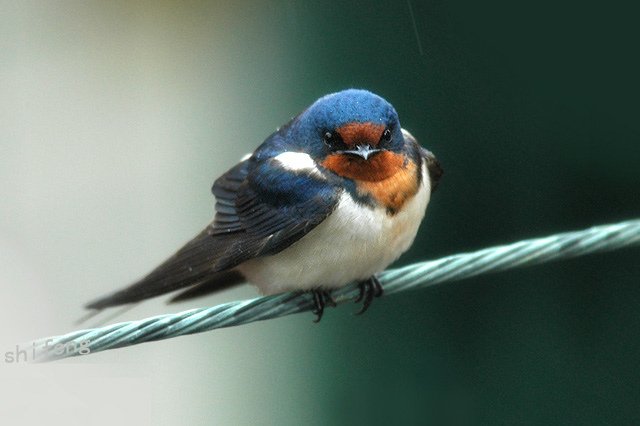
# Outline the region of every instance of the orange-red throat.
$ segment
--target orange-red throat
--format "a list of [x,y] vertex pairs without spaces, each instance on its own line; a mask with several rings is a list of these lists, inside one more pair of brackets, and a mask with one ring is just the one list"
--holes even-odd
[[403,154],[378,148],[378,144],[385,129],[384,126],[371,123],[350,123],[341,127],[337,130],[346,146],[351,150],[359,146],[367,145],[375,148],[378,152],[366,159],[361,157],[340,152],[329,154],[322,163],[322,166],[341,176],[355,181],[359,192],[374,199],[379,204],[386,207],[388,212],[394,213],[400,210],[406,201],[418,192],[419,176],[416,164]]
[[[338,151],[328,155],[322,164],[326,168],[341,176],[351,179],[366,181],[379,181],[389,178],[404,162],[404,156],[387,151],[381,150],[377,147],[385,129],[384,124],[352,122],[339,127],[336,131],[347,149],[343,151]],[[371,147],[374,154],[367,156],[352,155],[363,146]]]
[[378,182],[389,178],[397,172],[401,170],[405,162],[405,156],[389,151],[382,151],[367,159],[347,154],[337,153],[328,155],[321,165],[326,168],[343,177],[357,181]]
[[358,191],[362,195],[369,196],[380,205],[385,207],[390,214],[394,214],[400,210],[406,202],[417,193],[419,186],[419,171],[414,161],[406,161],[404,155],[387,151],[383,151],[368,160],[356,157],[338,154],[329,155],[321,165],[341,176],[352,179],[356,182]]

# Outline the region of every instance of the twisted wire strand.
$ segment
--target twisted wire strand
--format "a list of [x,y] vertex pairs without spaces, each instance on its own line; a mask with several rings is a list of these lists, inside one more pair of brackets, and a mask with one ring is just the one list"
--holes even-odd
[[[506,245],[491,247],[473,252],[453,255],[431,261],[420,262],[400,268],[384,271],[379,277],[386,295],[466,278],[481,274],[548,262],[592,253],[610,251],[640,244],[640,218],[620,223],[598,226],[583,230],[563,233],[541,238],[526,240]],[[311,310],[314,306],[311,295],[307,293],[285,293],[277,295],[227,303],[207,308],[192,309],[180,313],[161,315],[145,319],[120,323],[98,328],[81,330],[58,336],[36,340],[32,344],[36,349],[36,361],[47,361],[175,337],[275,318]],[[356,299],[359,291],[357,285],[353,284],[335,291],[333,295],[337,304]]]

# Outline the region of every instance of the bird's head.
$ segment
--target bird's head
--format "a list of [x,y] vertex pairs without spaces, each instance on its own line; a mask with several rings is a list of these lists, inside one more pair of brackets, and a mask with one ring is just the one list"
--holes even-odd
[[383,180],[394,174],[406,161],[406,144],[396,112],[392,105],[380,97],[366,90],[349,89],[322,97],[297,117],[290,129],[291,139],[318,164],[340,176],[358,181],[378,181]]

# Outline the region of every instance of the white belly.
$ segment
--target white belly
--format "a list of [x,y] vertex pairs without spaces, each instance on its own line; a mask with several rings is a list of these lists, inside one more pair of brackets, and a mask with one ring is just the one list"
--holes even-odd
[[347,192],[343,193],[336,209],[330,216],[306,235],[288,248],[277,254],[250,260],[238,266],[239,271],[264,294],[273,294],[285,291],[306,290],[317,288],[331,289],[341,287],[354,281],[363,280],[383,270],[393,262],[411,246],[424,215],[430,198],[430,184],[428,175],[423,167],[423,183],[415,196],[404,205],[401,211],[390,217],[383,208],[369,208],[357,204]]

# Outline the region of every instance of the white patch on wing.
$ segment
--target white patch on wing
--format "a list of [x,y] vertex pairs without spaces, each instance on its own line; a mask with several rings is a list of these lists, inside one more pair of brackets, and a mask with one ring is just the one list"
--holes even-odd
[[306,153],[294,152],[286,151],[274,157],[274,160],[278,162],[285,170],[296,172],[306,172],[311,175],[322,176],[322,174],[316,165],[315,161]]
[[241,157],[240,162],[242,162],[248,160],[252,155],[252,153],[249,153],[245,154],[245,155]]
[[321,287],[328,289],[341,287],[351,282],[366,279],[386,268],[411,246],[424,215],[430,198],[430,186],[424,165],[421,171],[423,175],[422,183],[417,193],[394,215],[389,215],[384,208],[370,208],[357,203],[347,192],[343,193],[337,206],[331,215],[301,239],[283,251],[274,255],[249,260],[238,267],[239,271],[264,294],[272,294],[284,291],[305,290]]

